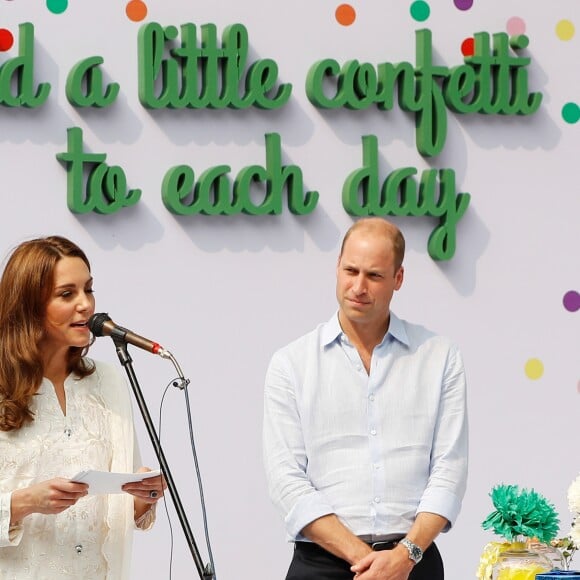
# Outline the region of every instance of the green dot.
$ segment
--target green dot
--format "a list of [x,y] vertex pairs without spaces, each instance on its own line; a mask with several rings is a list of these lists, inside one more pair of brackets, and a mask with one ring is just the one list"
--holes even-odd
[[430,8],[426,1],[421,0],[417,0],[411,4],[410,11],[412,18],[419,22],[422,22],[428,19],[430,15]]
[[567,123],[574,124],[580,120],[580,107],[575,103],[570,102],[564,105],[562,109],[562,117]]
[[61,14],[67,9],[68,5],[68,0],[46,0],[46,5],[49,11],[55,14]]

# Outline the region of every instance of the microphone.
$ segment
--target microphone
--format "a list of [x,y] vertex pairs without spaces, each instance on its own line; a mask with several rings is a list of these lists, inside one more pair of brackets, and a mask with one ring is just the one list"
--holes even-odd
[[168,353],[160,344],[143,337],[123,327],[118,325],[111,319],[107,313],[96,313],[91,316],[88,322],[88,326],[92,333],[97,337],[104,336],[110,336],[114,339],[120,340],[157,355],[164,356]]

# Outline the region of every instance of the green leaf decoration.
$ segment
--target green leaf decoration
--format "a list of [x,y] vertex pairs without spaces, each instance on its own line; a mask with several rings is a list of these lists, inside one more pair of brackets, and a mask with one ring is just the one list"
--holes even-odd
[[497,485],[490,494],[495,510],[489,514],[482,524],[483,529],[491,529],[496,534],[511,542],[522,536],[529,538],[537,538],[540,542],[548,543],[555,538],[559,530],[559,520],[555,507],[540,494],[533,490],[521,489],[516,485]]

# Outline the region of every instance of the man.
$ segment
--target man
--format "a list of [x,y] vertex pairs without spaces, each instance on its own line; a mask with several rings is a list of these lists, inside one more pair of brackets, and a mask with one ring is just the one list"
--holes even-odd
[[289,538],[295,542],[295,551],[286,580],[443,580],[443,564],[433,541],[440,532],[449,530],[458,515],[465,489],[467,470],[467,426],[464,371],[460,353],[448,340],[397,318],[390,310],[391,299],[403,282],[404,238],[396,226],[378,217],[358,220],[345,235],[337,266],[338,312],[327,322],[274,354],[266,376],[264,420],[264,458],[271,498],[283,514]]

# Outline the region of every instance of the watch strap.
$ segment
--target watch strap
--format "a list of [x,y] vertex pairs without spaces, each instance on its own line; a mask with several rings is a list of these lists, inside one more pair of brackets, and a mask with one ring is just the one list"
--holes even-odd
[[421,548],[412,542],[407,538],[403,538],[399,543],[403,545],[407,550],[409,554],[409,558],[416,564],[420,562],[423,556],[423,552]]

